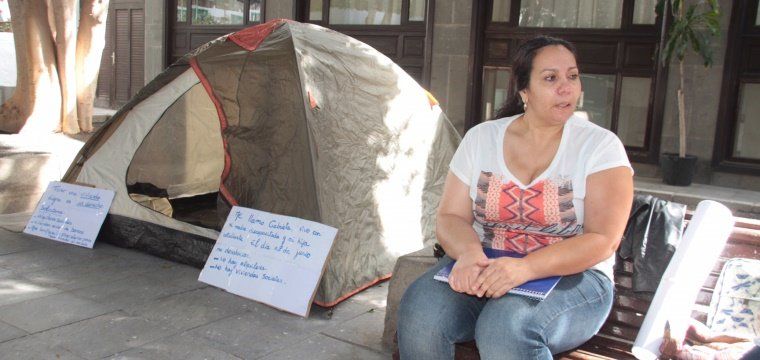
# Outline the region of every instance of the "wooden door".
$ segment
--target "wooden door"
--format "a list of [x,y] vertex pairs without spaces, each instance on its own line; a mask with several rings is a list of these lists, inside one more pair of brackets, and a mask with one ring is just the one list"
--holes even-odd
[[145,49],[144,36],[144,2],[140,0],[112,0],[109,11],[106,34],[106,43],[103,53],[98,81],[96,106],[115,108],[123,106],[144,86],[144,53]]

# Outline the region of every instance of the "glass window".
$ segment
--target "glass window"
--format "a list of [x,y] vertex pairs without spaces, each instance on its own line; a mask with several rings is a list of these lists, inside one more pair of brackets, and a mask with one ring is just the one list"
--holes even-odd
[[610,129],[612,118],[612,110],[614,101],[615,83],[615,75],[589,74],[581,74],[581,78],[583,90],[579,101],[578,110],[586,112],[590,121],[605,128]]
[[311,0],[309,6],[309,20],[312,21],[321,21],[323,18],[322,13],[323,5],[323,1],[321,0]]
[[511,4],[511,0],[493,0],[493,6],[491,20],[493,22],[509,22]]
[[743,26],[732,26],[727,38],[735,40],[726,52],[724,67],[730,76],[724,76],[718,118],[718,127],[726,130],[716,132],[716,145],[714,159],[718,163],[719,169],[723,168],[728,170],[760,176],[760,116],[760,77],[757,70],[758,66],[757,57],[760,41],[760,32],[757,31],[760,24],[760,0],[748,0],[733,2],[732,12],[732,21],[743,23]]
[[661,126],[664,103],[652,101],[666,91],[665,82],[657,83],[656,78],[658,67],[652,65],[656,59],[640,55],[642,51],[656,49],[661,29],[653,25],[656,20],[655,8],[658,0],[487,0],[486,10],[492,12],[476,22],[483,31],[477,35],[481,51],[475,80],[482,91],[472,92],[468,103],[472,111],[468,113],[466,126],[469,127],[492,116],[501,104],[494,99],[498,86],[494,71],[487,68],[507,68],[511,66],[511,56],[505,56],[503,48],[513,49],[527,39],[537,35],[545,35],[568,38],[577,43],[583,90],[578,105],[577,114],[607,129],[616,131],[625,145],[630,156],[637,161],[655,163],[659,157],[659,142],[652,142],[662,134],[653,134]]
[[623,77],[622,84],[620,104],[618,114],[618,123],[617,134],[624,144],[628,146],[641,147],[645,146],[645,139],[646,133],[651,84],[651,78],[627,77]]
[[623,0],[610,0],[606,1],[588,0],[536,0],[532,1],[521,1],[519,27],[575,28],[592,28],[613,29],[620,28],[622,15]]
[[507,97],[508,93],[508,89],[511,73],[511,68],[495,67],[484,67],[483,92],[483,121],[493,118],[493,116],[503,104]]
[[177,0],[177,22],[186,22],[187,20],[187,0]]
[[656,15],[655,10],[656,4],[656,0],[636,0],[634,10],[633,20],[633,24],[640,25],[651,25],[655,23]]
[[330,24],[337,25],[400,25],[401,21],[401,0],[334,0],[330,2],[329,18]]
[[261,0],[250,0],[249,15],[248,21],[252,23],[255,22],[260,22],[264,19],[263,18],[261,10]]
[[760,142],[756,141],[760,138],[760,118],[756,115],[760,113],[760,83],[743,83],[740,88],[739,109],[738,109],[736,137],[734,141],[734,156],[744,158],[760,159]]
[[193,0],[193,6],[192,23],[196,25],[236,25],[244,23],[244,15],[243,11],[244,5],[244,1],[240,0]]
[[426,0],[410,0],[409,21],[425,21],[425,14]]

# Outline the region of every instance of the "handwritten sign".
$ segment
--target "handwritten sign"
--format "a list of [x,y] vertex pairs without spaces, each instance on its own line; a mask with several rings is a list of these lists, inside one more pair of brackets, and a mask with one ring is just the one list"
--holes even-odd
[[84,247],[92,248],[98,233],[114,197],[114,191],[93,188],[53,181],[48,186],[24,230],[25,233]]
[[324,269],[325,262],[337,233],[337,229],[316,222],[235,206],[230,213],[198,280],[241,296],[255,300],[304,317],[308,315],[318,282]]

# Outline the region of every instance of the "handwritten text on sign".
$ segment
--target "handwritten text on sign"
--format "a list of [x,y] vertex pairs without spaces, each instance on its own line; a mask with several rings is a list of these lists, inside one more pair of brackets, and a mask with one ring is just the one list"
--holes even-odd
[[316,222],[235,206],[231,211],[216,243],[200,275],[199,280],[241,296],[265,303],[298,315],[307,316],[312,299],[334,239],[337,229]]
[[58,182],[50,182],[47,189],[40,200],[33,214],[24,231],[26,233],[80,246],[92,248],[113,199],[114,191],[93,188]]

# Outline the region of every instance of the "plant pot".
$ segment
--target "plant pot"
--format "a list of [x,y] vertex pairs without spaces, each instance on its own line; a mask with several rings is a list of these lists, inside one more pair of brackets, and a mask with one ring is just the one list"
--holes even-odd
[[660,160],[660,164],[663,176],[664,183],[677,186],[689,186],[692,182],[695,173],[697,161],[697,157],[692,155],[686,155],[686,157],[680,158],[678,154],[668,153],[662,153]]

